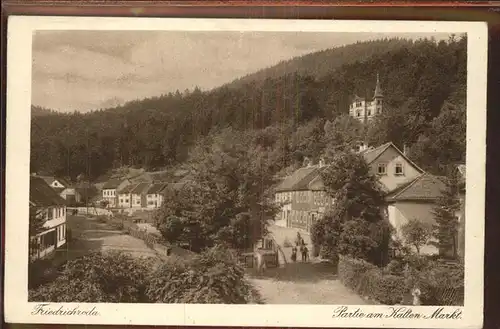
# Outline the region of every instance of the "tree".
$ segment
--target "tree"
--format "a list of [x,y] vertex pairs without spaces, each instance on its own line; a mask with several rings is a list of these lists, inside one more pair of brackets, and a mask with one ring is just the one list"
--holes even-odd
[[434,226],[433,235],[436,238],[438,247],[441,255],[448,256],[453,258],[457,258],[457,238],[459,222],[458,224],[457,212],[460,210],[459,185],[459,181],[456,170],[449,169],[449,173],[445,180],[445,188],[437,202],[433,212],[436,223]]
[[[190,162],[193,179],[185,188],[173,194],[168,191],[165,195],[165,202],[157,218],[157,226],[167,240],[172,237],[172,225],[168,224],[170,214],[184,219],[177,219],[175,225],[189,225],[200,229],[195,236],[200,244],[196,249],[201,250],[219,242],[226,242],[235,248],[241,248],[243,240],[248,248],[265,233],[265,228],[269,219],[274,218],[276,208],[272,201],[270,187],[274,181],[270,170],[271,166],[266,152],[262,152],[261,147],[251,147],[252,136],[228,129],[213,134],[209,140],[201,144],[192,152]],[[235,234],[242,236],[235,240]],[[176,228],[175,232],[185,232]]]
[[417,254],[420,254],[420,248],[428,243],[432,235],[432,227],[428,225],[420,220],[412,218],[402,227],[402,231],[403,237],[405,242],[410,245],[415,247]]
[[327,121],[324,126],[325,134],[325,142],[326,146],[325,151],[325,156],[327,160],[331,160],[337,152],[343,152],[352,150],[363,138],[364,130],[364,126],[356,119],[348,115],[338,116],[333,122]]
[[323,255],[335,261],[337,253],[364,259],[379,264],[385,263],[386,258],[383,253],[387,253],[390,231],[383,213],[385,206],[384,196],[375,178],[370,172],[369,167],[360,155],[349,152],[336,154],[331,164],[325,168],[321,175],[327,194],[335,200],[334,204],[325,215],[313,225],[312,232],[313,243],[322,250]]

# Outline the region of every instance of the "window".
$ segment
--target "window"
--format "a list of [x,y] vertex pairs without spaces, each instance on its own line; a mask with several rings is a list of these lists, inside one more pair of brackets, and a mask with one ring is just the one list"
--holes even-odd
[[362,103],[360,102],[356,102],[356,106],[359,107],[363,106],[362,105]]
[[402,163],[396,163],[395,168],[395,174],[396,176],[400,176],[404,175],[404,168]]
[[386,163],[379,163],[377,169],[377,174],[382,175],[386,175],[387,171],[386,173]]
[[381,100],[377,100],[377,105],[380,105],[381,104]]
[[356,111],[356,116],[359,117],[361,116],[361,112],[359,111],[360,110]]
[[141,203],[139,199],[138,201],[137,199],[136,204],[140,204]]

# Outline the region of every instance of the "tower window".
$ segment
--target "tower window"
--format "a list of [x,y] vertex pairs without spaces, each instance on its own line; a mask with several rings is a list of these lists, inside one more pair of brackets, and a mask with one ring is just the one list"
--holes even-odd
[[380,105],[381,104],[381,100],[377,100],[377,105]]

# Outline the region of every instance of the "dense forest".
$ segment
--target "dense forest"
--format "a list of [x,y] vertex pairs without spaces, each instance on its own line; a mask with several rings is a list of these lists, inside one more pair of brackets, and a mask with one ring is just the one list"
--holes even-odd
[[[412,159],[425,169],[438,175],[446,165],[465,161],[465,119],[467,56],[466,38],[452,37],[446,41],[422,40],[414,41],[395,39],[367,42],[311,54],[285,62],[209,91],[194,90],[171,93],[152,98],[134,101],[115,108],[98,110],[88,113],[61,113],[33,107],[31,138],[31,172],[64,176],[73,179],[83,173],[93,180],[112,169],[124,166],[141,167],[151,170],[182,165],[195,145],[227,128],[251,134],[251,141],[274,160],[272,169],[275,173],[290,170],[301,164],[304,157],[317,158],[331,153],[340,146],[366,140],[375,145],[392,140],[396,145],[409,147]],[[372,97],[378,72],[384,94],[384,114],[368,125],[363,125],[347,116],[349,103],[354,95]]]

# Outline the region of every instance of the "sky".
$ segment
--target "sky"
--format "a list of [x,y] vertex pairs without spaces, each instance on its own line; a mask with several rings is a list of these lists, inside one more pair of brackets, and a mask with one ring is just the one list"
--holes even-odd
[[211,89],[284,60],[309,53],[353,43],[387,37],[402,37],[415,39],[434,36],[437,40],[448,38],[448,34],[394,34],[315,32],[206,32],[140,31],[76,31],[36,31],[33,36],[32,71],[32,104],[64,112],[85,112],[95,109],[113,107],[128,101],[164,94],[178,90],[192,89],[197,86],[203,90]]

